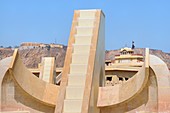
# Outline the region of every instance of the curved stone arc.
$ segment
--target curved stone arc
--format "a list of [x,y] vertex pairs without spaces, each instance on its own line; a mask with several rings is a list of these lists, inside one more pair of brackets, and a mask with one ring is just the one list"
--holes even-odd
[[158,95],[157,99],[158,101],[158,112],[169,112],[170,107],[167,106],[170,106],[170,72],[168,68],[166,63],[164,62],[158,57],[154,55],[150,55],[150,66],[153,71],[154,71],[156,78],[157,83]]
[[[1,101],[2,103],[2,99],[1,92],[2,92],[1,89],[3,80],[9,68],[9,66],[11,62],[12,57],[8,57],[6,58],[1,60],[0,63],[0,105],[2,105]],[[0,110],[1,112],[1,107]]]
[[31,96],[38,100],[39,101],[47,105],[51,106],[55,106],[57,98],[59,87],[59,86],[52,84],[46,82],[38,78],[31,73],[25,66],[22,62],[18,53],[18,50],[15,50],[13,55],[9,70],[11,75],[12,75],[17,84],[27,93]]
[[146,84],[148,80],[149,74],[149,49],[146,49],[146,52],[145,61],[143,65],[139,71],[130,79],[127,82],[110,87],[100,87],[99,98],[98,97],[98,102],[97,106],[100,107],[107,107],[123,103],[127,102],[131,100],[142,91]]
[[4,77],[9,68],[10,62],[11,64],[12,57],[8,57],[6,58],[1,60],[0,63],[0,85],[1,85]]

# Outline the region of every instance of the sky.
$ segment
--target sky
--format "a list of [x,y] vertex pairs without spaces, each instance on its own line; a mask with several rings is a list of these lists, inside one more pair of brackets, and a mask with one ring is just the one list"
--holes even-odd
[[74,10],[91,9],[102,9],[105,14],[105,46],[106,50],[110,50],[119,49],[125,46],[131,47],[131,42],[134,41],[136,48],[144,48],[148,47],[153,49],[157,49],[161,50],[165,52],[170,52],[170,0],[0,0],[0,46],[12,46],[19,45],[23,42],[57,43],[67,45],[70,33],[72,22]]

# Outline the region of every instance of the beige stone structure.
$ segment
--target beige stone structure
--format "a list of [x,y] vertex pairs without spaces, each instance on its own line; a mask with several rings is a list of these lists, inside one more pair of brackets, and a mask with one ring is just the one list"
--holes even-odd
[[120,55],[115,55],[115,60],[114,62],[110,60],[106,60],[105,63],[105,70],[106,74],[105,77],[106,83],[105,81],[105,86],[113,86],[117,84],[121,84],[121,83],[125,82],[131,78],[140,70],[144,63],[143,61],[144,59],[143,60],[143,55],[139,54],[134,54],[134,50],[130,48],[126,47],[120,50]]
[[[8,63],[1,63],[1,67],[2,71],[4,74],[0,76],[2,77],[1,82],[1,107],[1,111],[20,111],[39,112],[43,112],[52,113],[54,112],[55,104],[57,98],[59,86],[46,82],[40,79],[34,75],[28,70],[27,70],[25,66],[23,65],[17,50],[15,50],[14,55],[6,61],[5,61],[6,59],[3,60],[3,62],[7,62]],[[6,67],[3,65],[7,65]]]
[[63,45],[59,44],[50,44],[50,47],[55,48],[53,47],[63,48]]
[[27,69],[22,62],[18,53],[16,49],[13,56],[0,61],[0,112],[5,113],[170,113],[170,73],[165,63],[157,57],[149,54],[149,49],[146,49],[145,56],[138,55],[134,55],[132,49],[127,48],[123,48],[120,56],[116,56],[116,61],[109,65],[105,66],[105,40],[105,16],[101,10],[76,10],[74,14],[65,61],[63,69],[55,69],[55,58],[43,58],[42,62],[38,69]]
[[55,47],[59,48],[63,48],[64,46],[60,44],[53,44],[55,43],[47,44],[40,43],[30,42],[23,42],[20,46],[19,50],[20,49],[30,49],[39,47],[44,48],[48,47],[55,48]]
[[143,55],[138,54],[134,54],[134,53],[133,49],[126,47],[124,49],[123,47],[120,51],[120,55],[116,55],[115,58],[115,63],[122,63],[137,62],[143,62]]
[[[67,50],[65,63],[63,71],[58,100],[56,106],[56,108],[55,113],[79,112],[89,113],[87,112],[95,113],[93,112],[99,113],[99,108],[98,110],[97,105],[98,89],[99,85],[102,85],[102,81],[98,78],[103,78],[104,74],[104,17],[103,13],[99,10],[82,10],[80,11],[75,11],[74,17],[73,20],[72,29],[70,35],[70,39]],[[94,79],[95,79],[99,82],[94,82],[93,78]]]
[[40,73],[39,78],[49,83],[53,83],[54,85],[56,76],[55,68],[56,64],[55,66],[55,58],[53,57],[44,57],[43,56],[42,61],[40,65],[40,71],[41,69]]

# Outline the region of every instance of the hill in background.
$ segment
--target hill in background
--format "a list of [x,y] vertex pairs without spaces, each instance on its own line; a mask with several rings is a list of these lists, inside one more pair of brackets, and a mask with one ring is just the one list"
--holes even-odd
[[[64,61],[66,53],[66,47],[62,48],[58,47],[53,47],[49,49],[49,48],[36,47],[36,48],[19,49],[19,52],[23,61],[26,66],[26,67],[31,68],[37,68],[39,63],[41,62],[41,57],[55,57],[56,59],[56,67],[63,67],[64,63]],[[150,54],[152,54],[158,56],[160,58],[168,65],[168,66],[170,70],[170,53],[166,53],[159,50],[150,49]],[[11,49],[2,49],[1,47],[0,52],[0,60],[7,57],[11,56],[13,54],[13,50]],[[107,60],[114,60],[115,55],[119,54],[120,51],[118,50],[113,50],[107,51],[106,49],[105,55]],[[144,49],[142,48],[136,48],[134,50],[136,54],[144,54]]]

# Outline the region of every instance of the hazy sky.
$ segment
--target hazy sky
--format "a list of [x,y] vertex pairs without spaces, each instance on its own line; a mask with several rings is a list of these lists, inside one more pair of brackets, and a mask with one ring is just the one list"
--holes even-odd
[[7,46],[12,45],[10,46],[19,45],[23,42],[35,42],[50,43],[54,43],[56,38],[56,43],[67,45],[67,43],[69,36],[73,15],[74,10],[81,9],[102,9],[106,16],[106,24],[105,35],[106,33],[105,41],[107,50],[118,49],[126,45],[130,47],[131,45],[131,41],[134,40],[136,47],[140,47],[143,48],[147,47],[155,49],[160,49],[166,52],[170,52],[170,0],[0,0],[0,45]]

